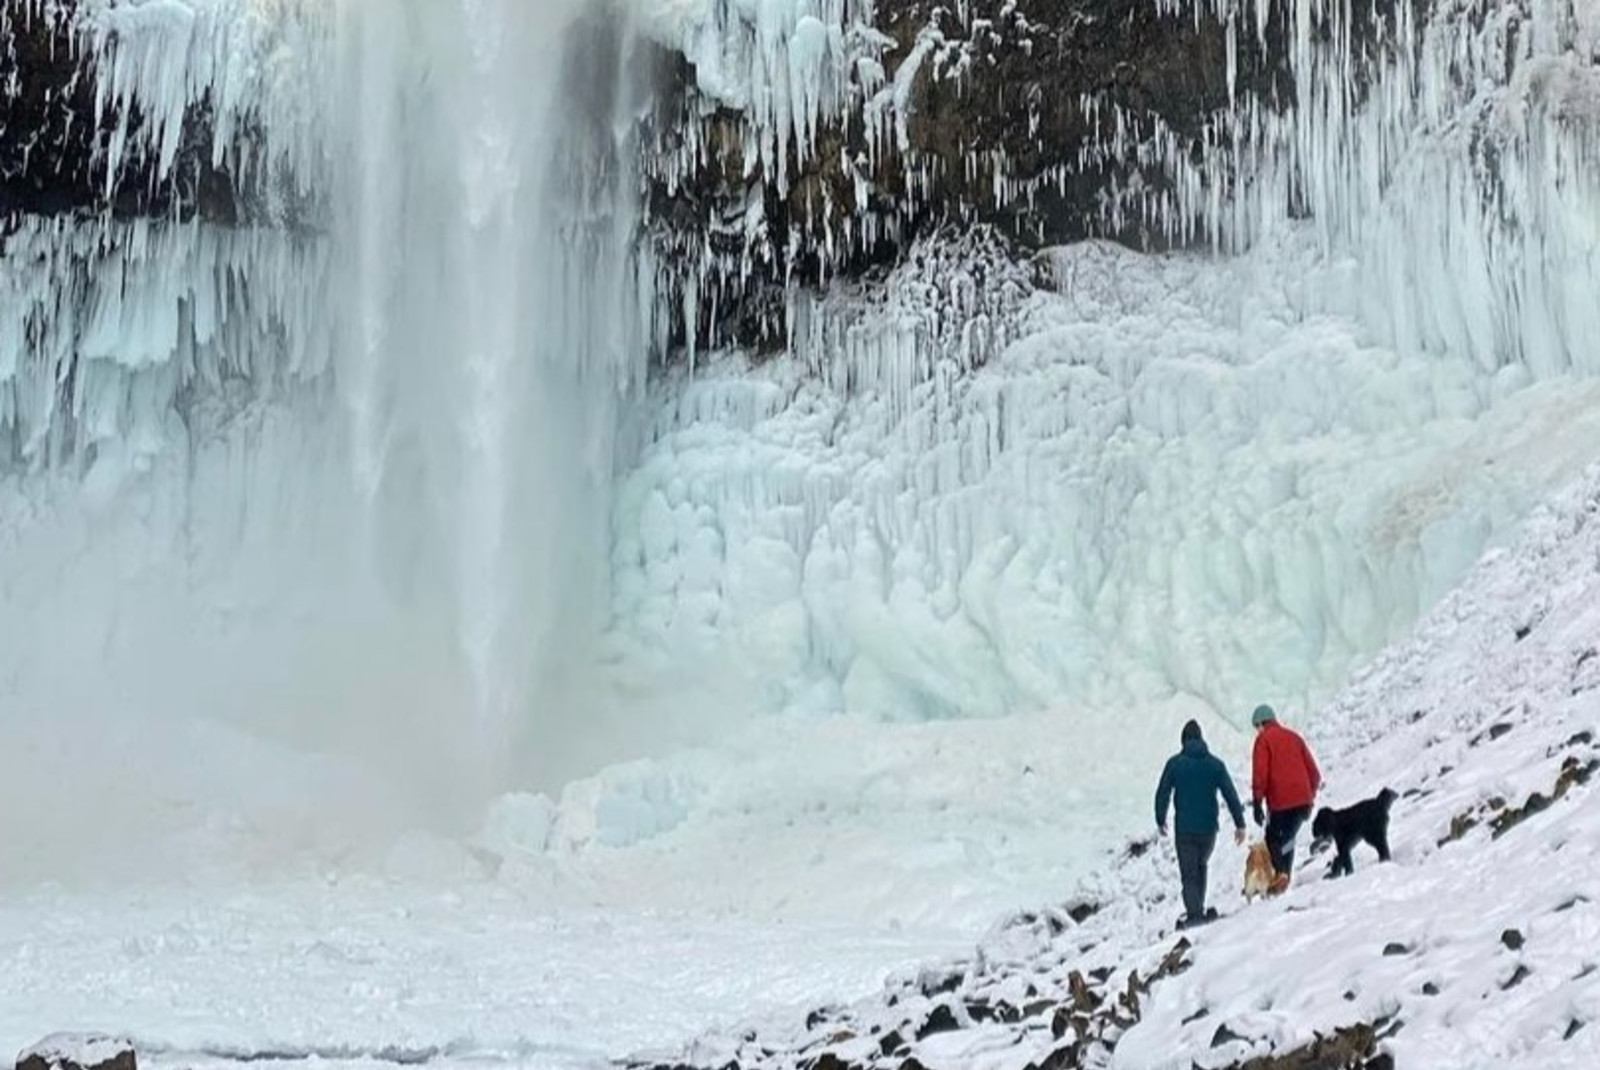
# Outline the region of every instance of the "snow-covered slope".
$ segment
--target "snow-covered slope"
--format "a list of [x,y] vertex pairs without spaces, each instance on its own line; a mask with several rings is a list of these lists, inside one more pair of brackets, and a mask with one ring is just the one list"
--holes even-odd
[[1222,847],[1213,863],[1211,897],[1223,920],[1186,937],[1173,934],[1177,878],[1169,847],[1151,837],[1133,840],[1057,908],[1015,918],[997,928],[973,953],[889,982],[882,996],[813,1014],[803,1028],[707,1036],[681,1056],[699,1067],[823,1065],[829,1052],[846,1066],[976,1067],[1107,1066],[1129,1069],[1232,1066],[1265,1054],[1340,1047],[1343,1061],[1281,1064],[1415,1067],[1580,1068],[1600,1059],[1600,812],[1593,795],[1600,758],[1600,479],[1599,467],[1534,514],[1514,548],[1490,553],[1405,641],[1376,658],[1317,718],[1311,737],[1329,776],[1321,802],[1344,806],[1388,786],[1401,794],[1392,811],[1390,865],[1359,847],[1353,877],[1326,881],[1327,852],[1302,865],[1295,887],[1279,899],[1246,906],[1239,899],[1243,849]]

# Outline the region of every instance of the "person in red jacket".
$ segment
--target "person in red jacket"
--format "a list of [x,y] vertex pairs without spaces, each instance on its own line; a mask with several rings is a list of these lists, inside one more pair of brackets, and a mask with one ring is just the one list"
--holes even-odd
[[1251,722],[1257,731],[1253,749],[1252,812],[1257,826],[1263,825],[1263,802],[1270,814],[1263,834],[1277,874],[1272,886],[1273,893],[1287,889],[1294,860],[1294,844],[1300,827],[1310,816],[1316,794],[1321,784],[1320,770],[1302,737],[1279,723],[1271,706],[1263,704],[1254,709]]

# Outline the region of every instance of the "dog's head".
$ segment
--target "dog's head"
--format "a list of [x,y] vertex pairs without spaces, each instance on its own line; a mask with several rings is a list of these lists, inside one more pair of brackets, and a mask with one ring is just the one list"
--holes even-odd
[[1331,808],[1325,807],[1317,811],[1312,826],[1312,840],[1326,840],[1333,837],[1334,833],[1335,817]]

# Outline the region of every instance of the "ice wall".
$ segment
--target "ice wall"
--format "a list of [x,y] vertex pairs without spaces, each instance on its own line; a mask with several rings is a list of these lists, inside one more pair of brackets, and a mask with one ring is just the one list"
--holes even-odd
[[[786,313],[788,358],[755,370],[736,356],[664,389],[650,415],[654,427],[624,490],[615,550],[619,660],[679,690],[715,675],[742,708],[845,708],[893,718],[967,714],[1042,705],[1125,704],[1183,692],[1236,712],[1264,695],[1298,703],[1324,693],[1354,661],[1398,633],[1542,492],[1594,453],[1592,400],[1600,205],[1595,176],[1597,15],[1592,3],[1403,5],[1390,11],[1320,2],[1213,6],[1237,37],[1288,20],[1297,104],[1281,113],[1242,98],[1198,146],[1109,106],[1084,158],[1133,155],[1172,181],[1107,192],[1106,213],[1139,213],[1169,235],[1200,238],[1230,261],[1127,259],[1088,249],[1045,259],[1060,296],[1011,302],[1007,271],[980,252],[919,249],[872,301],[841,284],[822,300],[793,292]],[[673,28],[707,96],[741,112],[764,178],[782,180],[781,146],[803,160],[818,127],[859,124],[891,132],[873,143],[893,152],[921,64],[959,80],[960,59],[929,34],[897,51],[869,33],[871,6],[683,4]],[[750,263],[708,245],[701,279],[736,278]],[[996,198],[1029,195],[997,169]],[[972,3],[960,17],[983,21],[1001,5]]]
[[[1034,709],[1135,711],[1187,696],[1237,718],[1265,697],[1295,711],[1334,688],[1355,663],[1400,633],[1542,495],[1600,451],[1600,381],[1566,378],[1537,383],[1516,366],[1486,376],[1469,361],[1409,358],[1373,339],[1359,320],[1305,311],[1306,276],[1319,277],[1317,239],[1310,233],[1232,262],[1146,256],[1095,243],[1054,252],[1047,267],[1062,292],[1037,293],[970,239],[920,250],[881,291],[806,310],[797,354],[754,366],[734,355],[674,379],[654,395],[639,463],[620,488],[614,556],[617,616],[611,640],[643,706],[854,713],[893,720],[986,715]],[[1067,716],[1061,731],[1100,720]]]

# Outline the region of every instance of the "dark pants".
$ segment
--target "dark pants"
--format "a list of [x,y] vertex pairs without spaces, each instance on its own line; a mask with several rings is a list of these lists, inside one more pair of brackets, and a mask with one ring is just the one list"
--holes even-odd
[[1190,921],[1198,921],[1204,918],[1207,887],[1208,863],[1216,842],[1216,834],[1180,834],[1175,835],[1174,840],[1182,885],[1182,894],[1187,917]]
[[1312,813],[1310,805],[1291,809],[1272,812],[1265,827],[1264,838],[1271,856],[1274,868],[1278,873],[1289,874],[1293,869],[1295,840],[1302,825]]

